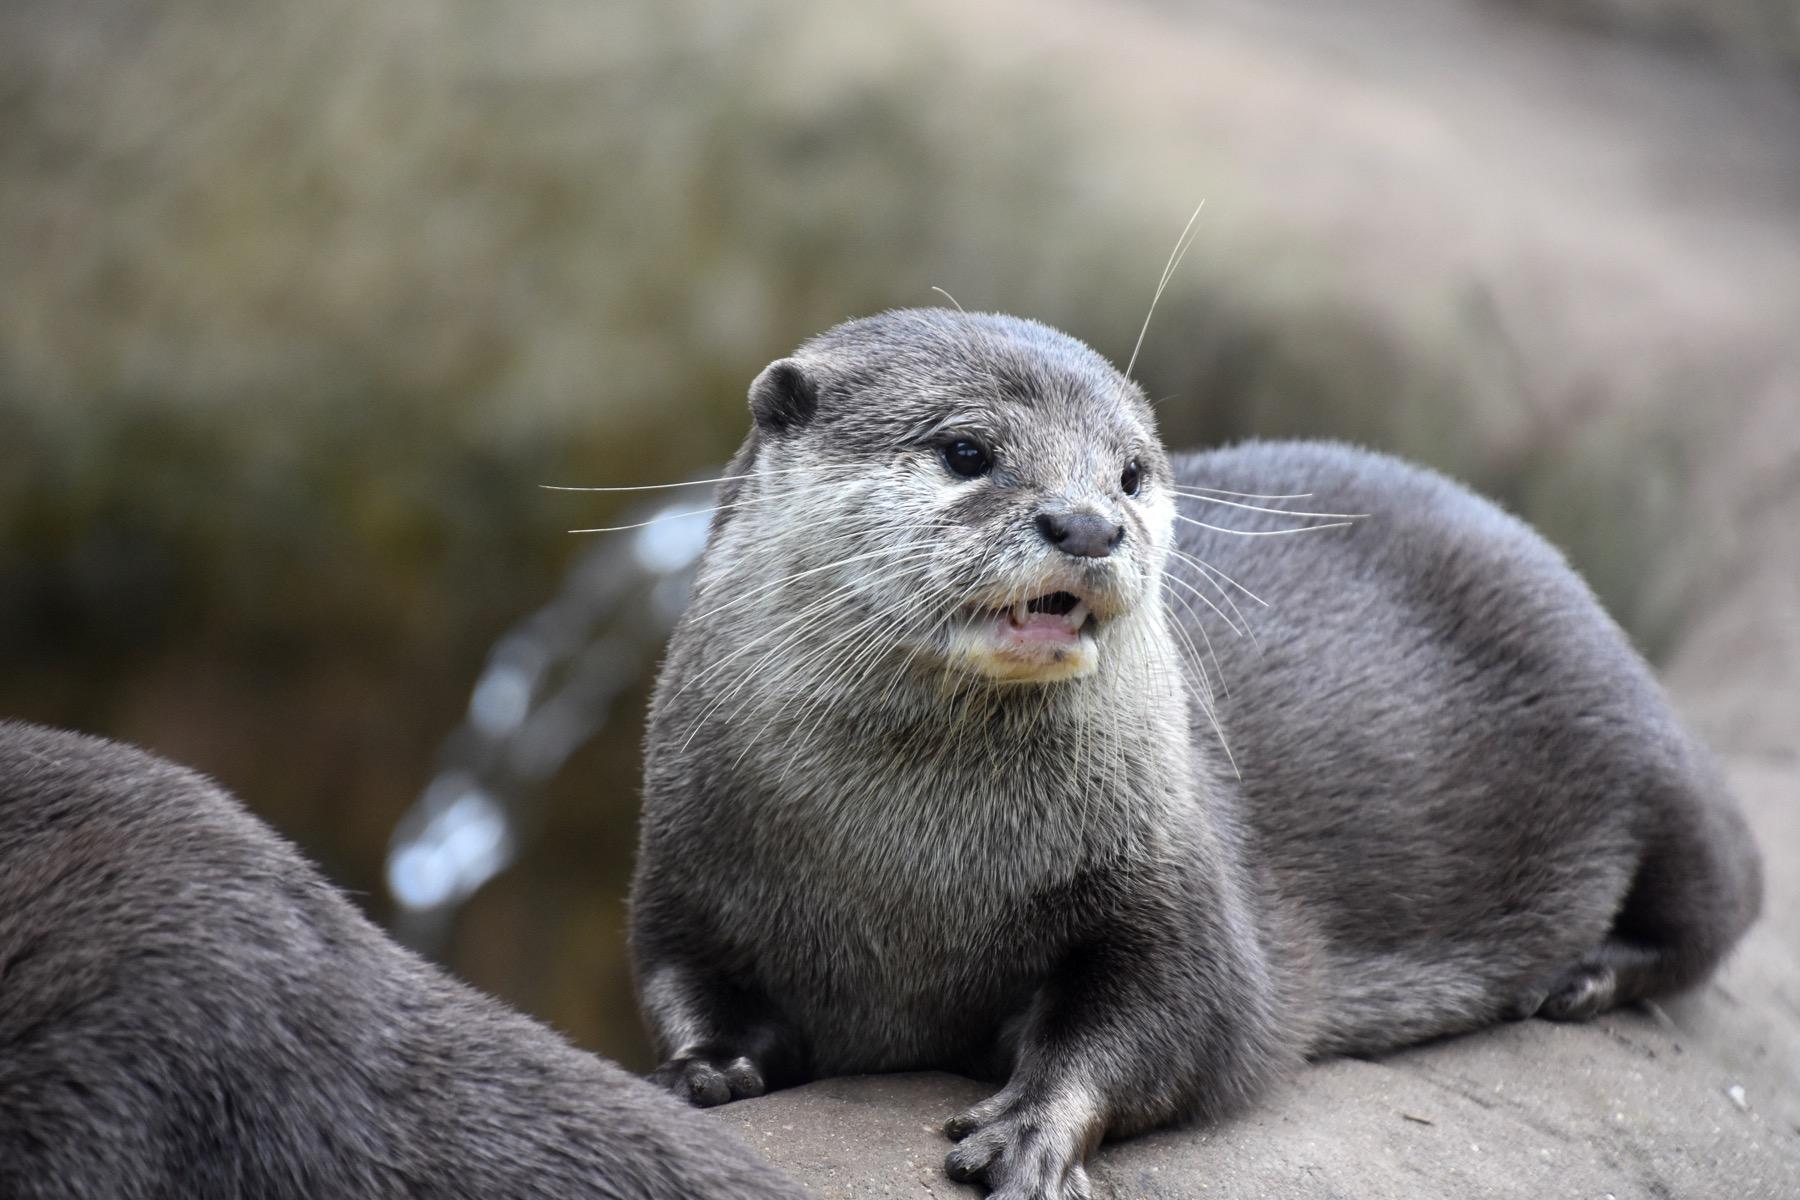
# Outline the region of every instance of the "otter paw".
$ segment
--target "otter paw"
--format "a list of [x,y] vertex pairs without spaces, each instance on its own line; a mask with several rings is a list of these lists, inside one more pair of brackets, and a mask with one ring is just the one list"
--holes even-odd
[[1537,1016],[1560,1021],[1586,1021],[1613,1006],[1617,982],[1614,970],[1609,966],[1582,962],[1562,974],[1551,986],[1547,996],[1537,1010]]
[[701,1054],[690,1054],[676,1057],[658,1067],[650,1076],[651,1080],[698,1107],[712,1107],[729,1101],[760,1096],[767,1090],[762,1072],[748,1056],[716,1056]]
[[1536,988],[1526,993],[1508,1006],[1502,1009],[1499,1015],[1500,1019],[1508,1021],[1524,1021],[1536,1017],[1548,997],[1548,990],[1541,988]]
[[1005,1101],[1004,1093],[947,1121],[944,1132],[960,1144],[946,1157],[945,1170],[957,1182],[985,1184],[990,1190],[989,1200],[1091,1200],[1091,1186],[1082,1161],[1088,1140],[1081,1123],[1048,1111],[1047,1107]]

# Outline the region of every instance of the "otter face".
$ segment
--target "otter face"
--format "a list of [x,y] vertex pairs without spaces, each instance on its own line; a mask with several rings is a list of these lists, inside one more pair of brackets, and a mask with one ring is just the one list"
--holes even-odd
[[772,502],[745,504],[762,550],[787,577],[812,570],[806,594],[833,598],[814,612],[822,636],[856,662],[897,650],[918,663],[1005,682],[1047,683],[1091,674],[1109,653],[1138,636],[1133,618],[1154,604],[1175,518],[1169,464],[1142,393],[1089,348],[1044,326],[1012,318],[923,309],[840,325],[764,371],[752,390],[759,488]]
[[1114,378],[1098,396],[1067,390],[1056,403],[1035,406],[998,404],[978,428],[955,416],[932,444],[948,475],[931,489],[927,500],[959,557],[974,565],[951,584],[962,589],[927,647],[952,668],[1002,681],[1049,682],[1090,674],[1099,666],[1105,633],[1143,601],[1143,586],[1165,553],[1155,535],[1153,477],[1156,450],[1142,423],[1127,418],[1128,406],[1117,402],[1125,381]]

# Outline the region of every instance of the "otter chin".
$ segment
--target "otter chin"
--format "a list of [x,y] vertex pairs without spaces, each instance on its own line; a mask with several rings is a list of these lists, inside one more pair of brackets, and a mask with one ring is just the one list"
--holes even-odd
[[1090,675],[1099,667],[1100,651],[1096,638],[1100,620],[1086,598],[1069,590],[1042,592],[1001,607],[971,607],[953,619],[948,628],[944,656],[947,666],[998,681],[1048,683]]
[[1554,548],[1494,505],[1435,473],[1344,444],[1254,443],[1171,457],[1144,392],[1091,349],[1041,323],[928,309],[890,313],[837,326],[765,369],[750,387],[751,430],[727,473],[689,611],[676,629],[652,700],[631,938],[641,1000],[662,1061],[654,1078],[697,1104],[714,1104],[829,1075],[941,1069],[1006,1081],[992,1097],[947,1121],[947,1173],[1007,1200],[1086,1200],[1085,1155],[1104,1138],[1233,1112],[1311,1056],[1376,1053],[1526,1015],[1569,1020],[1698,983],[1734,944],[1759,908],[1759,858],[1704,749],[1681,727],[1647,666]]

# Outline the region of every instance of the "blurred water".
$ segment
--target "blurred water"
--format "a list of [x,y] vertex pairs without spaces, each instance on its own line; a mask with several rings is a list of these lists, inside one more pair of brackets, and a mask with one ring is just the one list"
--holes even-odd
[[712,502],[686,497],[629,513],[620,524],[641,528],[598,536],[594,546],[577,560],[556,597],[503,634],[492,649],[471,694],[465,718],[443,743],[435,775],[395,827],[386,859],[385,884],[395,905],[393,933],[408,945],[430,956],[442,951],[459,907],[512,860],[535,828],[538,791],[580,747],[607,724],[621,695],[646,671],[685,605],[707,533]]

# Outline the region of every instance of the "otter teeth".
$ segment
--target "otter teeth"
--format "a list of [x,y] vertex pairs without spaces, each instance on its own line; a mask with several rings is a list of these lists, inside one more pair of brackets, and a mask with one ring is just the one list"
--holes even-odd
[[[1085,600],[1063,593],[1017,601],[1002,611],[1014,629],[1023,629],[1028,625],[1060,624],[1071,632],[1079,632],[1089,618],[1090,610]],[[1066,610],[1058,611],[1065,602],[1070,606]],[[1061,598],[1052,604],[1052,596]]]

